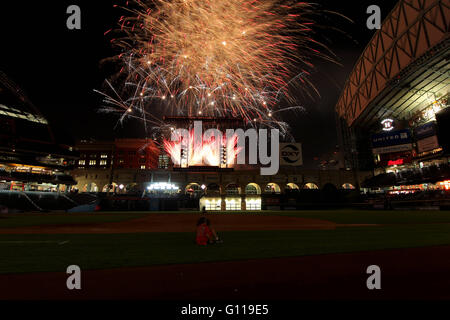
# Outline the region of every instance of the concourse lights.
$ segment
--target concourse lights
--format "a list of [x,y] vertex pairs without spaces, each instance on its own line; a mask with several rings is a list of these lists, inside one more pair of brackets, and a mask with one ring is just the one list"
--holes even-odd
[[179,189],[176,185],[164,182],[157,182],[159,183],[154,183],[150,184],[147,188],[148,191],[157,190],[157,191],[162,190],[177,190]]
[[120,190],[124,189],[124,185],[122,184],[120,184],[119,187]]

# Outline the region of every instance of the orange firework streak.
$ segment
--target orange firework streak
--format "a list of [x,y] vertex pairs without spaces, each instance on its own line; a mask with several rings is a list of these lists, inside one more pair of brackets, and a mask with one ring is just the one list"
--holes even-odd
[[[119,23],[122,36],[113,41],[121,50],[120,58],[125,66],[123,72],[127,74],[126,86],[132,83],[134,95],[123,103],[112,99],[106,101],[128,111],[127,104],[133,103],[131,112],[136,108],[148,118],[153,119],[157,113],[191,116],[200,114],[215,117],[219,116],[239,117],[250,123],[261,123],[271,127],[282,127],[278,118],[280,111],[302,108],[292,104],[296,101],[289,93],[294,88],[307,91],[314,87],[307,79],[311,68],[310,57],[318,56],[331,61],[332,54],[324,46],[312,39],[312,16],[317,14],[313,5],[303,2],[284,0],[216,0],[212,1],[182,0],[152,0],[144,1],[134,0],[125,7],[130,16],[122,16]],[[279,102],[284,99],[291,105],[280,109]],[[325,48],[325,53],[318,52],[317,47]]]

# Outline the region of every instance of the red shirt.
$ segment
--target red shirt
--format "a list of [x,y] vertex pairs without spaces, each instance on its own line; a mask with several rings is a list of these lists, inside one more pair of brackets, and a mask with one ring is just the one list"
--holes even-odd
[[196,241],[198,245],[207,245],[208,241],[212,236],[212,233],[210,229],[205,222],[197,227],[197,232]]

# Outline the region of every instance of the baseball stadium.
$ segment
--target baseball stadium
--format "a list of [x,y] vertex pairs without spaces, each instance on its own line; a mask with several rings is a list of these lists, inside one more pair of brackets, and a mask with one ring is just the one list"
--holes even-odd
[[[53,123],[33,103],[26,93],[4,72],[0,76],[0,300],[131,300],[178,301],[385,300],[450,300],[450,193],[449,147],[450,5],[448,0],[398,0],[365,48],[347,78],[335,108],[340,149],[335,155],[334,166],[317,169],[304,168],[302,144],[292,139],[281,139],[276,160],[280,170],[274,175],[261,175],[262,164],[240,164],[235,161],[241,151],[234,143],[215,149],[206,140],[197,148],[191,140],[172,144],[168,137],[182,127],[189,135],[198,121],[208,130],[251,129],[259,115],[249,121],[243,116],[228,117],[198,112],[194,115],[164,116],[164,127],[155,135],[139,138],[81,139],[73,142],[53,127]],[[217,234],[216,243],[203,246],[196,243],[199,221],[203,216]],[[78,266],[81,271],[81,290],[68,290],[68,266]],[[368,290],[369,265],[381,269],[381,290]],[[249,139],[243,146],[244,153],[257,143]],[[134,110],[126,104],[124,114],[133,114]],[[250,163],[251,154],[247,151],[243,158]]]

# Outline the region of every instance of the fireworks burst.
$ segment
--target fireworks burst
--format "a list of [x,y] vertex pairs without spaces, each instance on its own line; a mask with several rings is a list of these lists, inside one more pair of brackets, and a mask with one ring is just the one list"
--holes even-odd
[[[318,14],[312,4],[284,0],[133,0],[123,7],[129,15],[120,17],[119,37],[111,40],[121,51],[117,57],[123,64],[118,79],[122,80],[120,93],[116,91],[110,81],[108,84],[113,93],[105,95],[106,111],[122,111],[121,121],[127,117],[137,117],[154,126],[161,126],[161,115],[225,117],[240,118],[252,125],[260,125],[279,128],[285,134],[288,128],[279,115],[283,111],[301,108],[291,93],[302,91],[308,93],[315,89],[308,79],[313,68],[310,60],[314,56],[333,61],[331,52],[313,38],[314,16]],[[280,107],[280,101],[284,101],[287,107]]]
[[[163,145],[167,153],[171,155],[175,165],[181,167],[184,159],[186,166],[194,166],[203,165],[216,166],[225,165],[230,167],[234,166],[237,155],[241,152],[241,148],[237,146],[238,138],[236,134],[228,139],[224,137],[223,141],[216,141],[214,137],[211,138],[207,141],[203,141],[199,147],[195,149],[195,142],[194,130],[190,130],[189,133],[188,141],[184,142],[180,140],[174,141],[164,140]],[[183,148],[186,152],[185,159],[181,156]],[[221,159],[223,150],[225,150],[225,159]]]

